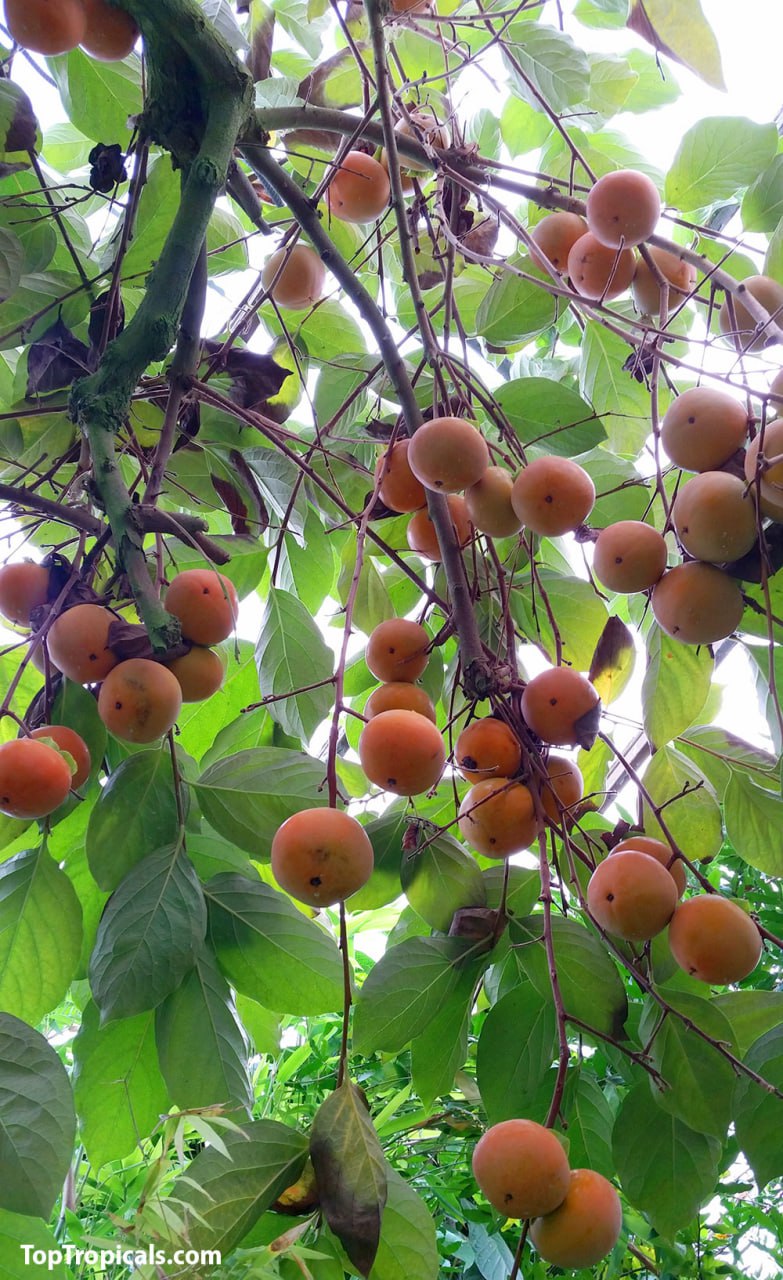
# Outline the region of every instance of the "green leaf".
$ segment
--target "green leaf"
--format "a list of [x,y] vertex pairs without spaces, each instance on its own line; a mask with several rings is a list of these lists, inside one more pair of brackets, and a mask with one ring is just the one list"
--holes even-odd
[[[661,1091],[651,1079],[650,1086],[656,1102],[663,1110],[681,1119],[694,1130],[721,1139],[725,1137],[731,1118],[736,1078],[732,1066],[722,1055],[675,1016],[669,1014],[658,1029],[652,1042],[649,1056],[669,1087]],[[713,1038],[733,1048],[731,1025],[726,1017],[707,999],[679,992],[667,994],[667,998],[676,1010]],[[660,1016],[660,1007],[650,999],[642,1015],[639,1034],[643,1044],[648,1041]]]
[[0,864],[0,1007],[34,1025],[61,1002],[77,972],[82,942],[82,909],[71,882],[46,851],[40,849],[21,852]]
[[699,121],[684,134],[666,179],[665,192],[667,202],[684,211],[698,209],[732,197],[752,182],[772,162],[777,150],[778,136],[774,124],[761,125],[743,117],[711,117]]
[[[578,670],[588,669],[596,647],[607,623],[606,605],[590,583],[578,578],[539,569],[536,585],[526,589],[519,589],[511,593],[510,606],[513,616],[522,630],[542,647],[552,662],[556,660],[557,646],[549,610],[552,614],[559,635],[563,660]],[[547,594],[548,608],[543,605],[543,591]]]
[[242,1023],[251,1040],[256,1053],[276,1056],[280,1050],[280,1020],[277,1014],[265,1008],[247,996],[238,993],[236,997],[236,1009]]
[[[660,807],[665,804],[665,821],[675,841],[692,861],[714,856],[722,845],[722,829],[720,809],[712,788],[694,764],[672,746],[666,746],[656,752],[645,770],[642,780],[653,802]],[[644,804],[643,826],[646,833],[661,839],[666,838],[649,806]]]
[[261,696],[278,699],[269,704],[269,713],[289,735],[308,740],[329,712],[334,696],[332,684],[326,683],[307,692],[297,693],[298,689],[324,681],[330,682],[333,673],[334,658],[313,618],[298,599],[289,592],[273,588],[268,595],[255,654]]
[[378,1250],[382,1217],[387,1195],[386,1163],[362,1092],[348,1080],[332,1092],[320,1106],[313,1120],[310,1141],[310,1152],[318,1184],[321,1206],[328,1225],[341,1242],[352,1262],[362,1276],[368,1276]]
[[[625,457],[636,457],[650,431],[648,393],[623,366],[629,356],[629,348],[625,341],[596,321],[587,320],[581,345],[579,381],[582,396],[593,405],[595,413],[601,416],[611,450]],[[628,518],[613,513],[612,519]]]
[[83,1010],[81,1027],[73,1043],[74,1070],[73,1075],[74,1093],[82,1140],[89,1159],[96,1169],[109,1161],[122,1159],[135,1151],[140,1140],[152,1132],[159,1118],[168,1108],[168,1093],[159,1068],[154,1035],[155,1015],[151,1011],[101,1027],[98,1009],[90,1000]]
[[137,116],[142,111],[141,62],[135,55],[123,61],[107,62],[90,57],[78,48],[67,54],[51,58],[48,63],[71,123],[87,137],[96,142],[119,142],[124,149],[130,139],[129,118]]
[[439,1262],[435,1225],[427,1206],[407,1180],[386,1164],[387,1196],[382,1218],[378,1249],[368,1280],[439,1280]]
[[712,998],[712,1003],[728,1018],[736,1044],[738,1055],[744,1057],[751,1045],[768,1031],[783,1024],[783,991],[748,990],[725,991]]
[[454,838],[445,833],[430,842],[420,851],[414,850],[403,857],[400,876],[402,887],[410,904],[431,927],[442,932],[448,932],[455,912],[462,907],[475,906],[480,907],[486,905],[486,891],[480,870],[476,862]]
[[[294,1183],[301,1174],[307,1154],[307,1140],[294,1130],[273,1120],[254,1120],[243,1125],[242,1132],[223,1134],[226,1155],[212,1147],[201,1151],[170,1189],[170,1196],[186,1219],[188,1248],[218,1250],[224,1256],[245,1237],[256,1222],[286,1188]],[[163,1226],[164,1238],[169,1233]]]
[[205,948],[181,986],[160,1005],[156,1012],[156,1038],[160,1067],[172,1101],[182,1109],[208,1107],[223,1103],[248,1111],[253,1100],[247,1072],[248,1045],[238,1020],[230,990],[211,953]]
[[540,100],[536,95],[536,89],[552,110],[559,113],[569,108],[586,102],[590,85],[590,69],[586,55],[561,31],[539,24],[517,22],[510,27],[502,45],[512,83],[517,94],[535,108],[540,108]]
[[499,999],[486,1015],[478,1041],[476,1067],[477,1081],[490,1124],[525,1114],[530,1100],[541,1083],[547,1076],[557,1052],[557,1023],[550,990],[548,998],[537,990],[531,982],[522,982]]
[[677,100],[681,95],[681,90],[669,67],[664,68],[657,58],[641,49],[633,49],[626,54],[627,60],[638,79],[624,102],[624,112],[643,113],[655,108],[667,105]]
[[355,1051],[366,1055],[378,1049],[394,1052],[400,1050],[415,1037],[425,1031],[429,1023],[460,982],[460,967],[474,952],[474,945],[457,938],[412,937],[390,948],[370,971],[357,997],[353,1030],[353,1040]]
[[4,301],[14,293],[21,281],[25,256],[23,244],[17,235],[8,228],[0,226],[0,302]]
[[[737,1140],[753,1171],[760,1191],[770,1181],[783,1173],[783,1148],[780,1141],[781,1100],[765,1090],[748,1076],[741,1076],[739,1082],[734,1116]],[[779,1025],[768,1031],[751,1045],[744,1060],[748,1067],[779,1090],[783,1090],[783,1028]]]
[[618,112],[625,109],[627,99],[635,85],[638,78],[625,57],[592,54],[589,59],[590,71],[590,88],[588,101],[590,108],[606,118],[610,118]]
[[719,727],[711,725],[704,725],[688,729],[678,740],[677,749],[692,760],[709,781],[719,798],[723,798],[733,771],[750,774],[754,780],[769,790],[778,790],[777,762],[774,756]]
[[129,1017],[155,1007],[177,987],[192,967],[205,938],[207,917],[204,897],[195,869],[180,845],[157,850],[146,857],[127,875],[108,902],[100,923],[90,965],[90,985],[103,1022]]
[[605,439],[606,433],[602,424],[586,401],[568,385],[544,377],[527,377],[511,380],[501,384],[496,393],[496,400],[521,442],[526,445],[537,446],[545,453],[571,457],[591,449]]
[[[395,616],[395,610],[390,598],[386,581],[378,566],[374,557],[366,556],[362,562],[355,590],[352,619],[354,625],[367,635],[381,622]],[[341,566],[337,584],[337,593],[340,603],[345,606],[351,593],[356,562],[356,546],[349,540],[345,545],[341,559]]]
[[3,1011],[0,1015],[0,1209],[47,1219],[60,1192],[71,1160],[76,1124],[70,1080],[56,1052],[43,1036],[19,1019]]
[[97,770],[105,754],[107,739],[107,730],[98,713],[96,699],[85,687],[63,678],[53,705],[50,723],[66,725],[71,728],[83,738],[89,750],[91,759],[91,775]]
[[306,1015],[335,1011],[342,1007],[343,995],[342,961],[334,939],[317,924],[310,920],[281,893],[260,881],[250,881],[238,875],[226,874],[215,877],[206,888],[210,917],[210,932],[220,965],[234,987],[271,1010]]
[[657,48],[673,57],[698,75],[708,84],[718,89],[725,90],[720,53],[715,36],[703,13],[699,0],[644,0],[644,6],[636,0],[629,25],[641,34]]
[[125,759],[111,775],[99,795],[90,816],[86,837],[86,851],[92,873],[100,888],[113,891],[133,867],[151,851],[176,841],[179,828],[179,820],[173,783],[171,759],[167,750],[155,749],[137,753]]
[[773,232],[783,216],[783,154],[778,154],[750,185],[743,198],[741,212],[743,225],[746,231]]
[[717,1180],[722,1144],[713,1137],[698,1133],[660,1109],[645,1082],[633,1087],[623,1100],[614,1125],[612,1143],[615,1167],[625,1195],[632,1204],[645,1212],[658,1232],[670,1241],[677,1232],[691,1222],[703,1202],[712,1194]]
[[[534,336],[553,325],[557,315],[557,301],[543,286],[521,278],[510,272],[503,272],[490,287],[477,311],[476,322],[477,331],[492,346],[502,347],[516,344]],[[518,263],[523,270],[531,265],[524,259]]]
[[[604,1033],[617,1037],[622,1034],[628,1011],[625,989],[616,965],[597,936],[574,920],[553,917],[552,922],[552,939],[560,989],[566,1012]],[[543,936],[543,916],[536,915],[510,923],[508,936],[515,947],[513,954],[519,967],[529,978],[543,999],[551,1001],[551,988]]]
[[572,1168],[590,1168],[612,1179],[616,1173],[611,1147],[611,1135],[615,1117],[604,1092],[595,1077],[583,1068],[578,1073],[575,1089],[568,1091],[567,1104],[568,1127],[567,1132],[569,1162]]
[[413,1084],[424,1107],[431,1106],[436,1098],[451,1091],[456,1073],[464,1065],[468,1050],[468,1036],[474,991],[478,977],[476,963],[469,963],[460,972],[458,983],[424,1030],[411,1041],[411,1068]]
[[351,899],[351,910],[356,911],[373,910],[386,905],[400,895],[401,887],[400,873],[403,855],[403,839],[409,824],[408,808],[406,802],[398,802],[397,806],[392,806],[380,817],[368,823],[365,830],[373,846],[374,862],[373,871],[369,880]]
[[45,1223],[40,1219],[0,1209],[0,1274],[4,1280],[29,1280],[31,1272],[31,1263],[25,1261],[26,1255],[24,1247],[37,1251],[41,1250],[51,1255],[46,1264],[46,1273],[54,1280],[67,1280],[71,1273],[62,1263],[55,1260],[60,1247],[53,1233]]
[[783,876],[783,799],[753,782],[747,774],[733,768],[724,798],[724,818],[728,837],[740,857],[751,866],[769,875]]
[[289,816],[303,809],[327,805],[328,797],[323,789],[324,767],[321,762],[303,753],[282,748],[269,747],[245,750],[219,760],[208,767],[194,785],[205,818],[222,835],[258,859],[267,861],[272,840],[278,828]]
[[634,634],[617,615],[612,614],[608,618],[596,645],[588,669],[589,678],[598,692],[604,707],[620,696],[633,675],[636,659],[636,650]]
[[709,691],[714,665],[714,661],[707,646],[697,647],[683,644],[665,634],[658,625],[652,625],[647,636],[648,663],[642,689],[642,699],[645,731],[654,749],[665,745],[692,724],[703,708]]

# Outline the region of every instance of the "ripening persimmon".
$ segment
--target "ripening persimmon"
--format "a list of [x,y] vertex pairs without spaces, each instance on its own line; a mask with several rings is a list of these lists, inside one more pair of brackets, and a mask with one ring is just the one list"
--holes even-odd
[[546,259],[560,274],[566,271],[569,254],[574,245],[588,230],[585,220],[578,214],[559,211],[544,216],[531,231],[530,235],[535,247],[530,246],[529,251],[532,262],[541,270],[546,270]]
[[157,740],[173,727],[182,705],[182,692],[177,678],[166,666],[148,659],[133,659],[122,661],[110,671],[100,688],[98,698],[98,712],[108,730],[118,739],[135,743],[149,743]]
[[522,521],[513,508],[511,498],[514,482],[513,475],[500,466],[488,466],[481,478],[465,490],[464,497],[468,513],[473,524],[478,530],[492,537],[500,538],[512,536],[519,532],[522,526]]
[[763,448],[763,458],[771,460],[779,457],[783,452],[783,418],[771,420],[766,424],[762,433],[757,434],[747,447],[744,464],[746,480],[756,489],[759,506],[763,514],[778,522],[783,521],[783,467],[779,462],[765,468],[759,468],[759,452]]
[[600,708],[600,698],[595,688],[584,675],[568,667],[559,666],[547,669],[530,680],[524,690],[521,703],[522,714],[529,728],[546,743],[556,746],[591,746],[595,736]]
[[506,1217],[523,1219],[551,1212],[563,1202],[568,1191],[571,1178],[568,1160],[563,1147],[552,1131],[529,1119],[514,1118],[492,1125],[479,1140],[472,1155],[472,1169],[476,1182],[488,1201]]
[[349,151],[335,170],[326,193],[326,197],[329,213],[340,220],[352,223],[363,223],[378,218],[388,206],[390,191],[389,174],[375,157],[359,151]]
[[669,927],[669,946],[678,965],[691,976],[710,985],[725,985],[741,981],[753,971],[762,956],[762,937],[753,920],[738,904],[717,894],[703,893],[679,904]]
[[537,1217],[530,1225],[530,1238],[542,1259],[564,1269],[579,1269],[594,1266],[608,1256],[618,1240],[622,1229],[622,1206],[617,1192],[612,1184],[602,1175],[590,1169],[576,1169],[571,1172],[568,1190],[562,1204],[546,1215]]
[[654,858],[668,869],[675,883],[680,899],[686,889],[686,877],[684,865],[679,858],[672,859],[672,849],[661,840],[639,834],[630,836],[616,845],[610,855],[630,850],[637,850]]
[[368,720],[387,710],[404,710],[416,712],[434,723],[436,722],[436,714],[434,705],[430,697],[422,687],[412,683],[400,681],[394,681],[380,684],[368,698],[364,708],[364,714]]
[[657,622],[668,635],[684,643],[697,645],[716,642],[729,636],[739,625],[744,609],[742,593],[736,581],[715,566],[697,561],[690,561],[668,570],[653,589],[651,597],[652,610]]
[[465,795],[459,810],[459,829],[464,839],[478,852],[489,858],[505,858],[530,846],[539,834],[540,826],[532,793],[526,785],[503,778],[494,778],[476,783]]
[[[432,562],[440,561],[442,556],[434,524],[428,510],[424,509],[413,514],[406,530],[406,536],[410,549]],[[447,495],[447,503],[452,526],[460,548],[464,547],[471,541],[474,531],[468,512],[465,499],[460,495]]]
[[587,904],[591,915],[601,928],[613,935],[629,941],[647,941],[662,931],[670,921],[677,905],[678,895],[674,879],[665,866],[653,857],[637,849],[629,849],[605,858],[592,874],[587,889]]
[[634,247],[652,235],[660,217],[661,201],[655,185],[647,175],[633,170],[617,170],[600,177],[588,193],[585,209],[588,228],[600,243],[611,249]]
[[783,328],[783,285],[767,275],[753,275],[741,281],[741,287],[764,308],[770,318],[766,323],[757,322],[742,301],[742,293],[732,295],[733,321],[726,300],[721,308],[719,316],[719,326],[722,334],[730,338],[738,351],[758,351],[769,345],[782,341],[781,332]]
[[[669,285],[668,305],[670,310],[681,303],[692,291],[696,282],[696,268],[672,252],[652,246],[648,251],[659,273]],[[654,316],[659,313],[661,302],[661,286],[646,261],[640,257],[637,262],[635,274],[632,282],[631,289],[636,307],[641,313]]]
[[291,816],[278,829],[271,844],[271,869],[278,884],[295,899],[315,908],[329,906],[344,900],[363,886],[371,875],[374,864],[373,848],[365,830],[357,820],[345,812],[330,808],[314,808],[301,811]]
[[649,589],[658,581],[666,569],[667,559],[667,547],[663,535],[652,526],[642,521],[624,520],[608,526],[600,532],[594,547],[593,570],[598,581],[611,591],[622,594],[629,594]]
[[29,560],[16,563],[9,563],[0,568],[0,613],[9,621],[27,627],[31,626],[31,612],[47,603],[50,578],[49,570],[42,565]]
[[224,664],[219,654],[212,649],[194,644],[187,653],[165,664],[175,676],[180,686],[183,702],[196,702],[205,700],[217,693],[223,685],[225,674]]
[[[395,127],[395,131],[400,137],[426,144],[431,147],[442,150],[449,148],[450,140],[448,130],[440,123],[431,107],[410,111],[410,122],[406,119],[400,120]],[[400,163],[404,191],[408,185],[411,190],[413,186],[410,176],[410,172],[425,173],[430,172],[430,166],[424,162],[400,155]],[[388,171],[388,157],[385,148],[381,155],[381,162]]]
[[238,610],[238,600],[235,586],[226,576],[214,570],[191,569],[181,572],[173,579],[166,592],[164,605],[168,611],[179,619],[184,637],[195,644],[207,646],[219,643],[228,638],[234,628]]
[[455,751],[455,765],[463,777],[473,784],[492,778],[511,778],[518,772],[521,762],[521,744],[512,729],[502,720],[492,717],[485,717],[473,721],[461,731],[457,740]]
[[548,537],[559,536],[576,529],[586,520],[595,502],[595,487],[588,473],[571,459],[553,455],[534,459],[521,470],[514,481],[511,494],[513,509],[526,528],[535,533]]
[[375,469],[375,479],[380,481],[378,492],[382,502],[391,510],[402,513],[411,513],[419,510],[426,505],[426,491],[411,469],[408,457],[410,442],[407,438],[394,442],[378,459]]
[[436,492],[454,493],[476,483],[484,474],[489,463],[489,452],[484,439],[474,424],[464,419],[446,416],[433,419],[419,427],[409,441],[408,462],[414,474],[426,488]]
[[277,249],[264,264],[261,274],[262,284],[277,305],[286,309],[301,310],[319,301],[323,295],[326,276],[326,268],[320,257],[309,245],[298,243]]
[[104,61],[118,61],[128,57],[134,47],[139,35],[139,30],[132,18],[124,11],[107,4],[105,0],[81,0],[86,16],[86,31],[79,44],[94,58]]
[[428,663],[430,638],[425,628],[418,623],[403,618],[390,618],[377,625],[369,636],[365,654],[365,661],[372,674],[380,681],[416,681],[423,673]]
[[421,11],[427,7],[429,0],[391,0],[391,9],[396,14],[403,14]]
[[362,732],[357,746],[360,762],[368,779],[380,787],[395,794],[409,796],[423,794],[437,783],[445,765],[445,748],[440,732],[430,720],[416,712],[404,710],[390,710],[381,713],[369,720]]
[[661,428],[661,443],[671,461],[684,470],[699,472],[714,470],[721,466],[744,444],[748,429],[748,412],[740,402],[723,392],[709,387],[695,387],[682,392],[671,404],[664,417]]
[[70,787],[77,790],[89,777],[92,765],[89,749],[85,741],[76,731],[65,725],[44,725],[32,731],[30,737],[34,739],[50,740],[62,751],[67,752],[74,762],[75,770],[71,778]]
[[694,476],[681,487],[673,504],[671,514],[679,542],[688,554],[699,560],[717,564],[729,562],[739,559],[750,551],[757,539],[757,517],[753,492],[745,482],[737,476],[722,471],[707,471]]
[[592,233],[587,232],[574,243],[568,255],[567,273],[572,286],[580,295],[592,300],[613,300],[629,289],[635,271],[635,256],[630,248],[619,250],[606,247]]
[[109,632],[116,616],[103,606],[92,604],[79,604],[60,614],[48,632],[48,650],[54,666],[68,678],[78,683],[91,683],[103,680],[117,663],[117,657],[108,644]]
[[84,38],[88,18],[81,0],[5,0],[5,11],[6,25],[12,39],[30,51],[50,56],[67,52],[75,48]]
[[568,819],[584,794],[584,783],[582,774],[575,762],[566,757],[550,753],[545,765],[546,777],[540,782],[540,797],[543,810],[552,822],[559,825],[564,818]]
[[23,736],[0,745],[0,812],[10,817],[29,820],[45,817],[59,807],[66,799],[72,786],[71,768],[65,758],[52,745]]

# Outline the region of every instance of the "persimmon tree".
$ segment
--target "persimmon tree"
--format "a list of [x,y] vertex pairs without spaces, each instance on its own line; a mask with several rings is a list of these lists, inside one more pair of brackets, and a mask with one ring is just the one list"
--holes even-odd
[[[0,486],[9,544],[0,597],[6,627],[0,731],[0,1252],[4,1274],[25,1275],[21,1244],[161,1248],[144,1274],[184,1274],[177,1248],[220,1250],[217,1273],[320,1280],[545,1277],[553,1265],[598,1277],[764,1275],[779,1257],[783,1048],[781,974],[783,519],[778,413],[783,405],[783,171],[777,127],[727,115],[698,121],[680,141],[668,173],[657,172],[613,118],[654,111],[679,96],[678,63],[722,88],[720,52],[697,2],[581,0],[564,16],[558,3],[127,0],[72,0],[48,23],[49,3],[9,4],[0,98]],[[760,743],[727,728],[723,663],[758,694],[769,737]],[[57,89],[69,122],[42,130],[34,108],[36,76]],[[625,33],[625,54],[593,51],[601,27]]]

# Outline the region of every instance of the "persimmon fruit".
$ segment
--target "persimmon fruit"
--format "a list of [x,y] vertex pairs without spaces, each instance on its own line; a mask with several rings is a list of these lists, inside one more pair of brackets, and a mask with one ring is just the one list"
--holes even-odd
[[574,244],[589,230],[583,217],[574,213],[559,211],[544,216],[531,230],[530,235],[535,247],[531,246],[529,250],[531,259],[540,270],[547,270],[546,259],[560,273],[566,272],[569,254]]
[[477,1184],[489,1202],[506,1217],[522,1219],[550,1213],[562,1203],[568,1193],[571,1177],[568,1161],[563,1147],[552,1131],[533,1121],[521,1118],[513,1118],[498,1123],[487,1129],[477,1143],[472,1156],[472,1170]]
[[672,849],[663,841],[640,834],[630,836],[617,844],[611,852],[610,856],[628,850],[635,850],[640,851],[654,858],[668,869],[675,883],[678,893],[678,897],[682,897],[686,887],[686,875],[684,866],[680,859],[676,857],[672,862]]
[[594,1266],[608,1256],[618,1241],[622,1227],[622,1207],[617,1191],[604,1176],[590,1169],[576,1169],[571,1172],[568,1190],[562,1204],[546,1215],[537,1217],[530,1225],[530,1238],[541,1258],[564,1269],[579,1269]]
[[564,817],[568,818],[576,805],[580,802],[584,794],[584,781],[581,771],[575,762],[566,757],[550,753],[545,766],[546,778],[540,782],[540,797],[543,810],[552,822],[559,825]]
[[[432,562],[440,562],[442,556],[434,524],[428,510],[424,509],[413,514],[406,530],[406,536],[410,549]],[[465,498],[460,495],[448,495],[447,504],[452,526],[459,546],[464,547],[470,542],[474,531],[468,512]]]
[[503,778],[494,778],[476,783],[466,794],[460,806],[458,822],[461,835],[476,851],[489,858],[505,858],[530,846],[539,834],[540,826],[532,793],[526,785]]
[[372,872],[374,864],[373,849],[365,830],[357,820],[345,812],[329,808],[314,808],[301,811],[291,816],[278,829],[271,844],[271,868],[277,883],[294,898],[314,908],[329,906],[348,898],[366,883]]
[[409,441],[408,461],[413,473],[428,490],[445,493],[455,493],[477,482],[484,474],[489,463],[489,452],[485,441],[474,424],[464,419],[449,416],[432,419],[418,428]]
[[592,745],[600,706],[599,694],[586,676],[568,667],[559,666],[547,669],[531,679],[526,686],[522,696],[521,706],[522,714],[528,726],[542,741],[555,746],[563,746]]
[[86,31],[79,43],[92,57],[104,61],[118,61],[128,57],[134,47],[139,35],[139,29],[129,14],[115,7],[107,5],[106,0],[81,0],[86,16]]
[[709,387],[695,387],[682,392],[672,403],[666,412],[661,427],[661,442],[666,453],[673,463],[684,470],[698,472],[714,470],[720,467],[744,444],[748,430],[748,412],[740,402],[723,392]]
[[436,714],[434,705],[430,697],[422,687],[412,683],[401,681],[394,681],[381,684],[372,692],[364,706],[364,713],[368,720],[385,711],[392,710],[404,710],[416,712],[434,723],[436,722]]
[[663,535],[651,525],[635,520],[623,520],[608,526],[601,530],[594,546],[593,570],[597,579],[611,591],[621,594],[629,594],[649,589],[658,581],[666,569],[667,559],[667,547]]
[[375,477],[379,482],[378,494],[382,501],[390,510],[402,513],[411,513],[419,510],[426,505],[426,491],[411,469],[408,457],[410,442],[407,438],[394,442],[378,459],[375,469]]
[[634,247],[648,238],[654,231],[660,217],[661,203],[657,189],[649,176],[634,170],[616,170],[601,177],[596,181],[587,196],[585,211],[589,230],[602,245],[612,249]]
[[749,552],[757,540],[757,521],[754,495],[743,479],[729,473],[718,471],[706,471],[692,477],[679,491],[672,506],[671,515],[680,544],[688,554],[699,560],[717,564],[737,560]]
[[593,919],[608,933],[629,941],[647,941],[662,931],[670,921],[677,905],[678,895],[674,880],[666,867],[653,857],[639,850],[629,849],[608,857],[597,866],[590,879],[587,889],[587,904]]
[[[692,291],[696,282],[696,269],[672,252],[652,246],[649,253],[661,275],[669,286],[669,308],[679,305]],[[641,313],[655,316],[660,312],[661,298],[661,286],[645,260],[640,257],[637,262],[631,288],[636,307]]]
[[742,301],[742,294],[733,294],[732,301],[734,316],[733,321],[726,301],[721,308],[719,315],[719,326],[722,334],[730,338],[737,350],[754,352],[783,340],[780,333],[783,326],[783,285],[767,275],[753,275],[740,282],[744,288],[766,311],[770,318],[766,324],[758,324]]
[[219,691],[225,679],[225,668],[220,655],[211,648],[194,644],[187,653],[165,664],[175,676],[180,686],[183,702],[193,702],[204,701]]
[[749,915],[734,902],[717,894],[705,893],[694,896],[679,904],[669,927],[669,945],[676,962],[689,975],[709,985],[725,985],[742,981],[756,968],[762,954],[762,939],[758,929]]
[[134,743],[149,743],[155,741],[173,727],[182,705],[182,692],[176,676],[163,664],[147,659],[134,658],[123,661],[113,668],[101,685],[98,697],[98,712],[108,730],[117,738]]
[[587,232],[574,243],[568,255],[567,273],[572,286],[582,296],[592,300],[614,300],[629,288],[635,272],[635,257],[631,249],[618,250],[604,246],[591,232]]
[[522,522],[513,507],[511,497],[514,481],[513,475],[501,466],[489,466],[479,480],[465,489],[464,498],[468,514],[474,526],[481,532],[496,538],[508,537],[517,534],[522,527]]
[[4,565],[0,570],[0,613],[9,621],[27,627],[31,626],[31,612],[47,603],[50,578],[49,570],[41,564],[31,561],[23,561]]
[[713,565],[691,560],[668,570],[653,589],[651,597],[652,610],[657,622],[668,635],[684,643],[697,645],[716,642],[729,636],[739,626],[744,610],[742,593],[736,581]]
[[277,249],[264,264],[261,274],[262,283],[276,304],[285,309],[302,310],[319,301],[323,295],[326,277],[326,268],[320,257],[309,245],[298,243]]
[[48,634],[48,650],[54,666],[68,678],[78,683],[93,683],[103,680],[117,663],[117,657],[108,645],[109,632],[116,616],[103,606],[86,603],[74,606],[58,616]]
[[493,778],[510,778],[516,774],[521,764],[521,745],[511,728],[502,720],[492,717],[485,717],[473,721],[462,730],[457,740],[455,751],[455,764],[461,775],[470,782],[476,783]]
[[71,777],[70,786],[75,790],[82,786],[89,777],[92,766],[90,751],[84,739],[74,730],[67,725],[43,725],[31,732],[30,737],[36,740],[52,740],[61,751],[67,752],[74,762],[75,770]]
[[173,579],[166,592],[165,599],[165,608],[179,619],[184,637],[195,644],[207,646],[219,643],[228,638],[235,626],[238,610],[238,598],[233,583],[224,575],[212,569],[192,569],[181,572]]
[[6,25],[13,40],[28,50],[48,56],[52,56],[70,51],[80,44],[86,34],[87,16],[82,0],[5,0],[5,11]]
[[350,223],[363,223],[378,218],[388,206],[390,191],[389,175],[377,159],[360,151],[349,151],[334,172],[326,194],[327,205],[331,216]]
[[436,726],[427,718],[413,711],[401,710],[389,710],[374,716],[365,726],[359,739],[358,750],[361,765],[369,780],[384,789],[398,795],[411,796],[424,793],[437,783],[445,765],[445,750],[442,737]]
[[369,637],[365,653],[365,661],[372,674],[382,681],[416,681],[423,673],[428,663],[430,638],[424,627],[413,621],[400,618],[391,618],[382,622],[375,627]]
[[759,454],[763,445],[763,457],[771,460],[783,454],[783,417],[768,422],[765,427],[763,433],[759,432],[749,444],[746,451],[744,466],[746,479],[755,488],[761,513],[778,522],[783,521],[783,466],[778,462],[764,469],[759,468]]
[[531,460],[519,473],[514,481],[511,493],[512,507],[524,526],[533,532],[548,537],[560,536],[577,528],[586,520],[595,502],[595,488],[589,474],[578,464],[567,458],[556,456],[545,456]]
[[29,737],[21,737],[0,745],[0,812],[10,817],[29,820],[45,817],[56,809],[65,801],[73,785],[70,766],[63,756],[52,746]]

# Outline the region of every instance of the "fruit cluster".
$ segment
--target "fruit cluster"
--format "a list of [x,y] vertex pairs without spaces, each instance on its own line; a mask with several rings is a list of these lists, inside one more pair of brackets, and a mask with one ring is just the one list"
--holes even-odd
[[6,25],[13,40],[30,51],[49,56],[65,53],[79,46],[94,58],[105,61],[122,60],[131,53],[140,33],[130,15],[102,0],[4,0]]

